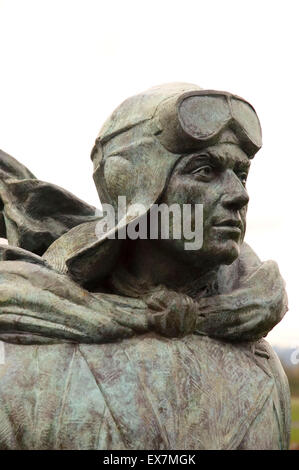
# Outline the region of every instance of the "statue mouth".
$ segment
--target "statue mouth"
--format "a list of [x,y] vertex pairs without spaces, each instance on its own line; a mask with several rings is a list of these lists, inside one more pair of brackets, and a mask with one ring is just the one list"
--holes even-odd
[[214,228],[215,228],[220,231],[233,234],[240,235],[242,232],[242,222],[238,219],[227,219],[222,221],[221,221],[214,224]]

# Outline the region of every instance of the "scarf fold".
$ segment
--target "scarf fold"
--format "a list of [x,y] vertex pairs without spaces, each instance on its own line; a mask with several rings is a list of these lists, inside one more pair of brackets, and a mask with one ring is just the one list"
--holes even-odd
[[102,293],[92,293],[81,287],[67,276],[58,272],[52,268],[39,256],[18,248],[2,245],[0,249],[0,315],[0,340],[20,344],[50,344],[64,341],[76,343],[102,343],[115,341],[150,332],[169,337],[178,337],[193,333],[200,334],[229,341],[255,341],[266,335],[282,318],[287,310],[287,299],[282,278],[276,263],[272,261],[264,262],[242,281],[238,288],[229,293],[205,297],[195,300],[185,294],[174,292],[162,286],[158,286],[140,298],[127,297],[119,295]]
[[[37,179],[27,168],[5,152],[0,151],[0,236],[7,237],[10,245],[0,245],[0,340],[25,344],[44,344],[66,341],[81,343],[100,343],[118,340],[151,331],[164,336],[177,337],[192,333],[200,334],[229,341],[254,341],[263,337],[281,320],[287,310],[287,299],[282,278],[275,262],[269,261],[261,264],[250,248],[244,243],[238,260],[229,267],[225,267],[219,282],[225,281],[225,287],[219,295],[212,289],[204,289],[200,297],[195,299],[183,293],[171,291],[162,285],[140,292],[137,279],[133,279],[128,293],[122,291],[120,295],[90,293],[65,275],[51,267],[40,255],[57,239],[74,227],[83,227],[85,222],[97,220],[94,208],[63,189]],[[125,283],[128,288],[128,276],[125,274]],[[105,262],[111,254],[109,250]],[[84,232],[83,240],[88,235]]]
[[94,207],[86,203],[64,189],[50,183],[39,180],[23,165],[11,156],[0,150],[0,236],[8,239],[10,244],[23,248],[35,254],[42,255],[55,240],[74,227],[88,221],[97,220]]

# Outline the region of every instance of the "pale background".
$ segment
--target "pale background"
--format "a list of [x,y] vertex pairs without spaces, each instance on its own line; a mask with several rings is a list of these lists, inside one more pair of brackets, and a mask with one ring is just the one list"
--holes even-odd
[[299,73],[298,69],[299,49],[299,0],[270,1],[210,0],[97,0],[0,0],[0,147],[26,165],[38,178],[61,185],[89,203],[99,206],[97,195],[91,177],[92,169],[89,154],[95,138],[104,120],[120,102],[129,96],[157,84],[174,81],[185,81],[199,84],[203,87],[229,91],[244,97],[255,106],[263,126],[264,146],[253,162],[248,187],[251,198],[248,216],[247,240],[261,258],[277,260],[288,287],[290,310],[284,320],[268,335],[272,343],[292,347],[299,346],[299,287],[297,283],[298,255],[297,249],[298,177]]

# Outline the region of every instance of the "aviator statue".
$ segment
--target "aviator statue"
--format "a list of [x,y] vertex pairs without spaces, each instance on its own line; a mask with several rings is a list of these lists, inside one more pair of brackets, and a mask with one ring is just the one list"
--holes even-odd
[[[128,99],[117,108],[103,126],[93,148],[94,179],[101,202],[117,209],[118,197],[126,196],[126,211],[107,232],[102,226],[104,221],[95,209],[61,188],[39,180],[26,168],[3,151],[0,156],[1,235],[7,238],[9,244],[0,246],[0,335],[6,360],[0,366],[0,449],[287,449],[289,444],[290,412],[289,387],[278,358],[264,337],[283,317],[287,309],[287,299],[282,279],[275,261],[262,262],[244,241],[248,198],[246,180],[252,159],[261,146],[261,128],[254,108],[242,98],[229,93],[202,89],[195,85],[176,83],[156,87]],[[203,205],[201,248],[186,250],[184,235],[179,239],[173,236],[170,223],[169,237],[138,237],[134,240],[118,236],[134,223],[148,218],[153,204]],[[135,211],[136,205],[144,209],[141,213]]]

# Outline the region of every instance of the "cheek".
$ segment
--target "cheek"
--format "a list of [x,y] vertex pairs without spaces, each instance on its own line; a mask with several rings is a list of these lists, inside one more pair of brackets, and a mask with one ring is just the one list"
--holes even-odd
[[169,205],[176,203],[181,204],[204,204],[204,212],[208,211],[217,201],[219,194],[219,190],[210,183],[205,183],[196,181],[190,178],[174,177],[170,182],[165,193],[163,198],[161,202],[163,202]]
[[245,206],[240,210],[240,214],[242,221],[244,220],[245,222],[246,218],[247,210],[248,206],[247,205]]
[[174,204],[180,204],[180,205],[189,203],[190,195],[190,190],[189,186],[183,183],[180,178],[172,178],[169,183],[167,188],[162,198],[161,202],[167,204],[168,206]]
[[239,211],[240,217],[242,221],[243,227],[243,231],[245,235],[246,225],[246,220],[247,210],[248,206],[247,205],[245,206]]
[[242,233],[241,241],[243,242],[246,230],[246,220],[247,210],[248,206],[246,204],[240,211],[240,215],[242,222],[243,226]]
[[[166,203],[168,207],[174,204],[178,204],[181,206],[184,204],[189,204],[193,206],[196,204],[203,204],[203,232],[204,244],[207,245],[207,239],[213,239],[215,234],[212,234],[210,228],[210,220],[214,213],[219,199],[219,189],[214,184],[195,181],[190,178],[174,178],[170,181],[161,203]],[[195,221],[192,216],[191,231],[195,231]]]

